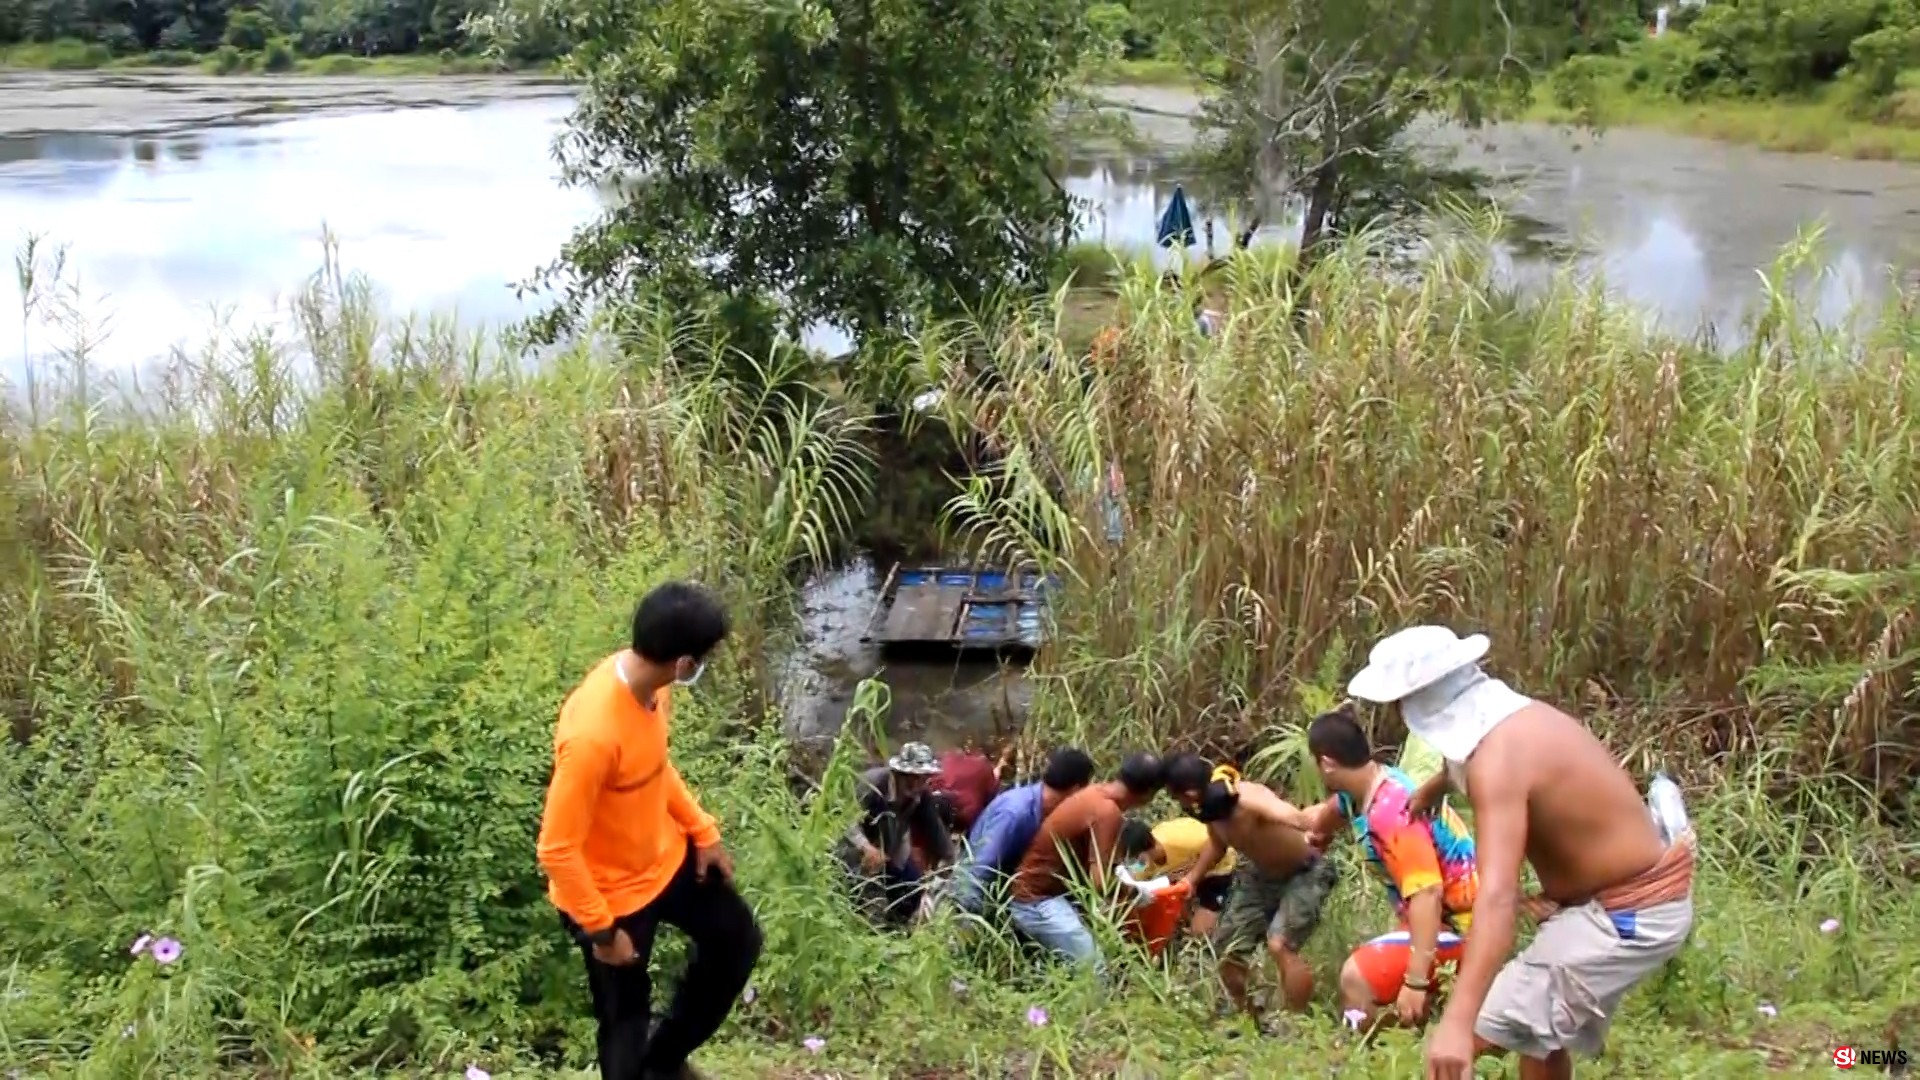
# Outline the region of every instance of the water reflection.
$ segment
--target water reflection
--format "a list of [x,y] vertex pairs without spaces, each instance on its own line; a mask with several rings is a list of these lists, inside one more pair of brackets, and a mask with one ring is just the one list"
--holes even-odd
[[1156,245],[1157,226],[1177,186],[1188,185],[1187,195],[1198,245],[1188,255],[1223,254],[1230,250],[1236,234],[1254,226],[1254,243],[1291,241],[1297,234],[1297,214],[1255,220],[1245,206],[1218,206],[1195,194],[1191,187],[1194,177],[1182,172],[1169,155],[1158,157],[1073,157],[1063,183],[1069,195],[1083,202],[1075,220],[1078,238],[1150,253],[1156,266],[1168,266],[1179,256],[1174,250]]
[[[1803,228],[1825,225],[1818,271],[1793,284],[1814,317],[1828,326],[1866,317],[1887,294],[1889,272],[1919,265],[1920,170],[1905,165],[1782,154],[1637,130],[1613,130],[1596,139],[1536,125],[1514,125],[1472,135],[1428,131],[1423,137],[1458,154],[1457,163],[1495,178],[1508,210],[1543,221],[1583,253],[1576,261],[1583,273],[1600,275],[1613,292],[1644,309],[1664,330],[1684,334],[1710,329],[1723,341],[1735,341],[1761,296],[1756,271],[1768,269]],[[1543,269],[1514,261],[1516,279],[1538,281]]]
[[[596,212],[595,192],[560,187],[550,147],[572,103],[549,98],[280,118],[259,124],[137,140],[79,133],[0,139],[0,225],[15,236],[31,229],[69,246],[88,310],[113,311],[118,330],[95,354],[104,362],[122,366],[203,341],[213,326],[208,304],[224,304],[235,327],[274,317],[322,260],[321,227],[337,236],[345,266],[367,270],[393,310],[452,313],[471,325],[498,325],[532,311],[510,288],[551,259],[567,236]],[[1766,265],[1804,222],[1823,216],[1831,223],[1831,270],[1808,295],[1825,319],[1884,292],[1886,267],[1912,265],[1914,222],[1920,215],[1920,172],[1888,163],[1827,162],[1626,131],[1592,144],[1541,128],[1518,127],[1471,138],[1439,137],[1467,164],[1509,183],[1508,205],[1593,252],[1580,263],[1675,330],[1736,325],[1756,294],[1755,268]],[[1149,252],[1163,265],[1173,256],[1153,243],[1157,220],[1180,177],[1170,158],[1080,155],[1062,181],[1085,204],[1080,236]],[[1226,250],[1232,230],[1248,225],[1190,191],[1199,234],[1213,221],[1215,251]],[[1516,248],[1505,261],[1518,281],[1540,280],[1546,268]],[[1261,221],[1260,240],[1291,238],[1295,220]],[[837,352],[845,338],[818,330],[809,342]]]
[[87,310],[112,311],[117,329],[95,355],[120,367],[164,355],[171,345],[198,346],[215,324],[207,305],[223,304],[234,329],[275,317],[322,262],[322,228],[332,231],[347,269],[365,269],[394,310],[449,312],[474,325],[499,325],[531,310],[510,288],[552,257],[565,237],[596,210],[593,194],[561,187],[547,143],[570,107],[565,100],[506,101],[479,109],[433,108],[294,118],[256,127],[218,129],[162,140],[63,135],[15,141],[13,159],[0,164],[0,221],[67,245]]

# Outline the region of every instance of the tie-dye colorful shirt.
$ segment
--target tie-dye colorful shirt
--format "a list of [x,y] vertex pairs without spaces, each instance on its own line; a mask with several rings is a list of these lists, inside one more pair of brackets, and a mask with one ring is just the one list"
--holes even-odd
[[1406,897],[1437,884],[1442,886],[1443,922],[1462,935],[1468,930],[1477,893],[1477,865],[1471,833],[1456,813],[1444,803],[1435,817],[1413,817],[1409,812],[1410,797],[1418,785],[1398,768],[1382,766],[1386,773],[1365,812],[1356,812],[1354,801],[1344,793],[1335,795],[1338,809],[1349,822],[1368,859],[1385,880],[1388,894],[1401,920],[1406,918]]

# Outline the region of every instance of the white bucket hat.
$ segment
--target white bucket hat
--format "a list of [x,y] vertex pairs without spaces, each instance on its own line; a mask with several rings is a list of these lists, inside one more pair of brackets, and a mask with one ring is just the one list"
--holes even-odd
[[1422,625],[1401,630],[1380,641],[1370,652],[1368,665],[1353,677],[1348,686],[1350,696],[1378,704],[1394,703],[1439,681],[1458,669],[1476,663],[1486,655],[1491,643],[1486,635],[1475,634],[1463,639],[1444,626]]
[[1369,665],[1351,680],[1348,693],[1356,698],[1382,704],[1398,703],[1409,732],[1432,747],[1450,766],[1462,766],[1493,727],[1529,704],[1529,700],[1480,670],[1478,662],[1488,652],[1489,638],[1477,634],[1463,639],[1441,626],[1416,626],[1387,637],[1371,651]]

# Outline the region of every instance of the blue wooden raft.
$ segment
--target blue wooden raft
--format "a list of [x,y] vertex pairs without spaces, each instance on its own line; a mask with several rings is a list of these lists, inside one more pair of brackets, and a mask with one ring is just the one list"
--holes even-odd
[[905,568],[896,563],[888,574],[862,640],[889,648],[940,648],[959,651],[1037,650],[1045,637],[1044,616],[1048,593],[1056,583],[1031,570],[1008,571],[946,567]]

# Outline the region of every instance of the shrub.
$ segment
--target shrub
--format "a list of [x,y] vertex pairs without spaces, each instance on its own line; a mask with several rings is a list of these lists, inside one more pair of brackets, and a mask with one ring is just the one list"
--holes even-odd
[[222,45],[209,54],[203,65],[212,74],[228,74],[251,69],[255,58],[230,45]]
[[[675,713],[674,760],[724,828],[768,943],[755,988],[700,1063],[719,1076],[1097,1075],[1404,1076],[1419,1072],[1419,1043],[1403,1032],[1352,1038],[1317,1016],[1286,1040],[1230,1039],[1208,1016],[1211,963],[1191,952],[1158,969],[1121,951],[1110,919],[1095,920],[1117,978],[1099,989],[1026,963],[1004,937],[944,916],[907,938],[872,932],[854,916],[827,852],[850,818],[857,750],[888,718],[884,684],[862,682],[833,757],[803,785],[762,688],[782,685],[768,645],[788,632],[794,585],[875,473],[865,408],[810,391],[795,354],[716,358],[718,326],[645,301],[612,348],[581,341],[529,368],[441,326],[383,324],[363,283],[329,271],[302,300],[297,334],[219,343],[128,403],[59,397],[32,414],[1,405],[0,687],[14,735],[0,745],[0,1030],[11,1066],[36,1076],[445,1076],[471,1061],[517,1077],[588,1062],[593,1041],[577,957],[558,932],[531,855],[557,702],[585,667],[618,646],[632,599],[666,576],[716,581],[742,616],[739,636]],[[1227,261],[1228,324],[1210,340],[1144,266],[1120,279],[1116,330],[1096,366],[1060,339],[1060,312],[1038,301],[932,326],[905,363],[901,394],[947,389],[937,422],[996,440],[1001,465],[957,490],[951,508],[992,554],[1015,548],[1063,574],[1023,743],[1121,747],[1246,744],[1249,774],[1315,799],[1316,773],[1298,768],[1305,717],[1333,702],[1376,632],[1423,618],[1490,630],[1499,674],[1580,712],[1639,775],[1666,764],[1686,781],[1702,846],[1696,934],[1677,961],[1626,1001],[1600,1072],[1619,1077],[1700,1077],[1826,1066],[1844,1031],[1884,1019],[1909,985],[1920,916],[1896,812],[1914,764],[1916,378],[1912,297],[1864,339],[1804,325],[1778,271],[1741,347],[1723,353],[1653,335],[1635,315],[1561,279],[1535,307],[1489,286],[1490,243],[1435,226],[1431,259],[1413,275],[1387,275],[1357,242],[1324,254],[1304,280],[1257,250]],[[1342,886],[1308,952],[1325,985],[1351,943],[1392,924],[1379,889],[1341,843]],[[1124,463],[1125,542],[1109,546],[1091,476],[1109,458]],[[179,937],[187,952],[167,967],[125,950],[143,932]],[[683,953],[670,935],[661,948],[662,995]],[[1383,748],[1400,736],[1384,716],[1367,717]]]
[[284,37],[276,37],[268,42],[261,55],[261,69],[270,72],[284,72],[292,69],[296,58],[290,41]]
[[223,43],[243,52],[260,52],[266,49],[269,41],[275,36],[277,29],[269,15],[257,9],[244,8],[232,12],[228,17]]
[[107,46],[96,42],[84,42],[68,39],[53,42],[45,48],[42,61],[44,66],[51,70],[91,70],[106,66],[114,56]]
[[1901,73],[1920,64],[1920,26],[1887,26],[1861,36],[1852,42],[1850,50],[1853,72],[1860,82],[1860,92],[1869,97],[1883,97],[1895,91]]
[[1670,33],[1660,38],[1644,39],[1624,54],[1631,65],[1629,83],[1638,92],[1660,95],[1683,101],[1693,101],[1701,97],[1721,75],[1719,54],[1703,46],[1698,40],[1681,34]]

